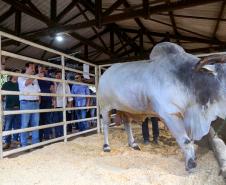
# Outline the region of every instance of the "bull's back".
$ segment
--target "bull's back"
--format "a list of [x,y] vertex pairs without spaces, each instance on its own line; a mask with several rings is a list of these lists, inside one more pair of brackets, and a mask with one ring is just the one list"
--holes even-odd
[[148,98],[147,93],[150,89],[148,84],[153,76],[149,75],[152,74],[149,62],[133,62],[131,63],[116,64],[112,66],[104,73],[100,79],[98,92],[99,94],[100,104],[103,106],[111,105],[115,108],[121,108],[121,110],[136,109],[146,109],[149,102]]

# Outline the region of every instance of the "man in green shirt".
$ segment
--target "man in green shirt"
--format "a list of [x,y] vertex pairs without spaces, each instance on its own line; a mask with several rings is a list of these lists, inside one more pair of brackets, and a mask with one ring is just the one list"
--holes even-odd
[[[8,131],[14,129],[19,129],[20,127],[20,115],[18,114],[14,114],[16,115],[6,115],[5,118],[4,131]],[[19,96],[17,95],[6,95],[5,98],[5,110],[19,110]],[[17,78],[16,76],[12,76],[11,78],[10,76],[10,80],[4,83],[1,89],[3,90],[10,91],[19,91],[17,80]],[[11,135],[8,135],[3,138],[4,142],[3,149],[6,149],[10,147],[11,141]],[[16,142],[20,141],[19,140],[19,134],[14,134],[13,136],[13,140]],[[19,70],[15,70],[12,72],[19,72]]]

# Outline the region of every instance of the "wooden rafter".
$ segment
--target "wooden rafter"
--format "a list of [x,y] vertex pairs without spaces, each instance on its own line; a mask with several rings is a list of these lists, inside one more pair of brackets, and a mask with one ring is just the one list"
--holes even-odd
[[110,29],[110,38],[109,36],[110,40],[110,48],[112,53],[114,53],[114,44],[115,46],[114,39],[114,30],[112,29]]
[[101,28],[102,24],[102,0],[95,0],[95,14],[96,26],[99,28]]
[[57,0],[50,0],[50,19],[55,22],[56,21],[57,13]]
[[[206,17],[200,16],[186,15],[182,14],[184,15],[180,14],[178,14],[174,13],[174,17],[184,18],[193,19],[208,20],[215,20],[213,21],[217,20],[224,21],[225,23],[226,19],[225,18],[221,18],[219,19],[215,17],[208,17],[204,16]],[[167,17],[170,15],[167,13],[157,13],[157,15],[165,16]]]
[[[193,31],[180,27],[177,26],[177,29],[180,30],[184,31],[188,33],[190,33],[199,37],[204,38],[209,40],[213,39],[209,37]],[[165,22],[161,21],[151,18],[149,20],[159,23],[165,25],[172,27],[172,25]],[[217,43],[220,44],[220,42]]]
[[[143,33],[147,34],[146,35],[153,44],[154,46],[155,42],[155,41],[150,34],[149,35],[147,29],[140,20],[139,18],[136,18],[134,19],[137,24],[143,31]],[[127,1],[126,0],[124,1],[124,5],[126,8],[130,8],[131,7]],[[144,3],[149,4],[147,2]]]
[[80,12],[77,14],[68,19],[62,23],[63,25],[67,24],[72,21],[78,17],[82,15],[82,13],[84,13],[89,10],[86,9],[84,10],[81,11],[83,12]]
[[113,11],[117,9],[124,1],[125,0],[118,0],[112,4],[107,10],[106,9],[104,13],[103,11],[103,17],[106,16],[110,15]]
[[104,53],[110,56],[114,55],[109,51],[104,48],[101,47],[97,44],[92,41],[89,40],[82,36],[77,33],[73,32],[75,33],[71,33],[71,36],[75,37],[74,38],[79,40],[85,44],[87,44],[95,49],[103,51]]
[[14,7],[14,9],[25,13],[26,14],[30,15],[30,16],[35,18],[47,24],[48,25],[50,23],[48,17],[47,17],[44,15],[32,10],[31,8],[27,6],[23,3],[19,1],[15,0],[1,0],[9,4],[13,7]]
[[[105,28],[105,29],[97,34],[95,34],[92,36],[87,39],[91,41],[93,40],[106,33],[109,31],[108,28]],[[76,49],[80,47],[85,43],[81,42],[75,45],[70,48],[70,52],[72,52]]]
[[[106,50],[107,50],[107,47],[104,41],[101,36],[100,34],[99,36],[97,29],[93,26],[91,27],[95,34],[97,34],[98,37],[100,41]],[[82,14],[86,20],[86,21],[90,21],[89,20],[88,16],[84,13],[82,13]],[[79,4],[76,4],[76,5],[80,12],[82,12],[82,9]]]
[[[169,4],[171,5],[158,5],[150,7],[149,10],[150,14],[174,10],[181,8],[185,8],[189,7],[196,6],[203,4],[207,4],[208,3],[221,1],[223,0],[214,0],[216,1],[210,0],[198,0],[200,1],[192,0],[183,0],[185,1],[180,1],[172,3]],[[57,33],[62,32],[66,32],[75,31],[76,29],[80,29],[96,25],[96,21],[94,20],[90,20],[89,22],[87,21],[69,25],[59,25],[51,27],[52,28],[43,29],[33,35],[32,34],[32,38],[41,37],[39,36],[49,35],[49,32],[53,32]],[[102,25],[104,24],[108,24],[110,23],[132,18],[138,17],[143,15],[143,9],[139,10],[140,9],[129,12],[127,12],[114,15],[106,16],[108,17],[103,17]],[[13,4],[12,0],[2,0],[4,1],[9,3],[9,2]],[[40,19],[40,17],[38,14],[38,19]],[[28,11],[26,9],[25,13]],[[22,11],[25,10],[25,9],[22,9]],[[83,3],[85,2],[87,1],[83,1]]]
[[221,5],[220,10],[218,16],[218,20],[216,22],[216,26],[215,24],[214,30],[212,36],[214,38],[216,38],[216,34],[220,24],[220,20],[222,17],[226,3],[226,1],[223,1]]
[[78,1],[79,0],[72,0],[62,11],[58,14],[56,18],[56,22],[58,22],[67,14],[74,8]]
[[16,35],[19,35],[21,32],[21,12],[20,11],[16,11],[15,16],[15,31]]
[[[187,36],[183,35],[177,35],[169,33],[165,33],[149,31],[149,34],[153,36],[159,37],[163,37],[163,38],[167,36],[168,37],[172,39],[178,39],[188,41],[190,41],[204,43],[211,44],[215,44],[219,45],[220,44],[224,44],[220,42],[215,40],[207,39],[196,37]],[[138,30],[125,28],[121,28],[120,27],[121,31],[123,31],[131,33],[138,33]]]
[[88,60],[89,56],[88,45],[86,43],[84,46],[84,58]]
[[0,22],[3,22],[4,21],[9,17],[15,12],[15,9],[12,7],[11,6],[8,10],[3,13],[0,17]]
[[34,3],[30,1],[32,0],[27,0],[26,3],[32,10],[36,12],[42,16],[43,15],[41,11],[33,4]]
[[147,18],[145,19],[149,18],[149,0],[142,0],[143,4],[144,18]]

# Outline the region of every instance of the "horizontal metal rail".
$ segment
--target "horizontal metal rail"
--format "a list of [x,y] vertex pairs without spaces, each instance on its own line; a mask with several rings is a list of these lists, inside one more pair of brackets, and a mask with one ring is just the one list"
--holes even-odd
[[[2,136],[6,136],[8,135],[21,133],[25,132],[29,132],[31,131],[43,129],[48,128],[52,128],[58,126],[64,125],[64,122],[60,122],[56,123],[50,123],[52,124],[38,126],[26,128],[14,130],[7,131],[3,131],[3,132]],[[66,122],[66,124],[78,123],[81,122],[86,121],[95,120],[98,118],[96,117],[93,117],[89,118],[75,120],[71,120]]]
[[[31,149],[47,145],[48,144],[54,143],[59,141],[64,140],[64,136],[60,137],[52,139],[38,143],[19,148],[8,151],[3,152],[3,157],[4,157],[17,153],[25,151]],[[97,126],[96,128],[94,128],[80,132],[68,135],[65,136],[68,138],[70,138],[76,136],[81,135],[85,133],[93,132],[93,131],[97,130]]]
[[39,64],[41,64],[53,67],[60,69],[63,67],[60,65],[50,63],[42,60],[36,59],[21,55],[13,53],[7,51],[3,51],[2,49],[1,54],[1,55],[14,58],[22,60],[31,62]]
[[[35,96],[49,96],[58,97],[62,97],[65,95],[61,94],[47,93],[30,93],[15,91],[9,91],[1,90],[1,94],[4,95],[20,95]],[[74,94],[65,94],[66,97],[87,97],[96,98],[96,95],[90,95]]]
[[[55,108],[53,109],[42,109],[26,110],[11,110],[3,111],[3,115],[7,115],[22,114],[38,113],[51,112],[57,112],[65,110],[62,108]],[[86,107],[73,107],[64,109],[67,111],[72,110],[77,110],[90,109],[94,109],[98,107],[96,106],[88,106]]]
[[0,73],[1,74],[20,77],[32,78],[40,80],[44,80],[48,81],[57,82],[64,83],[64,82],[72,84],[78,84],[82,85],[95,86],[94,84],[85,83],[72,81],[59,79],[51,78],[44,77],[40,77],[36,75],[31,75],[19,73],[17,73],[9,71],[1,70]]
[[79,70],[67,67],[64,68],[66,69],[64,70],[73,72],[77,73],[84,74],[92,76],[96,77],[95,76],[97,75],[90,73],[84,72]]
[[25,151],[31,149],[39,147],[52,143],[60,141],[64,139],[63,135],[62,137],[60,137],[52,139],[38,143],[26,146],[27,147],[23,147],[7,151],[3,152],[3,157],[4,157],[17,153]]
[[65,137],[69,138],[80,135],[82,134],[91,132],[97,130],[97,127],[87,130],[76,133],[70,134]]
[[[2,50],[1,53],[1,55],[9,57],[18,59],[31,62],[44,65],[54,67],[60,69],[62,68],[62,66],[57,64],[55,64],[45,61],[37,59],[36,59],[29,57],[17,54]],[[78,73],[83,74],[89,75],[91,76],[95,76],[95,74],[84,72],[80,70],[75,69],[67,67],[65,67],[65,70]]]

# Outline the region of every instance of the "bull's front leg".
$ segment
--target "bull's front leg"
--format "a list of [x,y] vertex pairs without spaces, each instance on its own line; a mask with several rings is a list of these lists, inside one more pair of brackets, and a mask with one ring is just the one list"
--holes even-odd
[[103,151],[106,152],[110,152],[111,150],[109,143],[108,133],[110,121],[109,113],[108,111],[104,111],[103,113],[102,111],[103,124],[104,140]]
[[129,146],[136,150],[140,150],[140,149],[139,145],[135,142],[135,140],[133,136],[131,125],[131,123],[124,123],[124,126],[127,133],[128,138],[128,142]]
[[166,117],[165,119],[165,123],[166,123],[169,129],[173,135],[176,139],[176,140],[183,152],[185,157],[185,169],[190,172],[191,171],[196,167],[196,163],[195,159],[196,159],[195,155],[194,144],[188,136],[183,122],[180,120],[176,118]]

